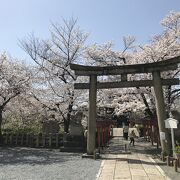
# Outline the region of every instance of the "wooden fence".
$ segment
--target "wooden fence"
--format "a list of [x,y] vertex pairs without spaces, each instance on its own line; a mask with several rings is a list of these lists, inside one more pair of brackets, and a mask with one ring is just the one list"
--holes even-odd
[[3,145],[14,146],[19,146],[36,147],[47,147],[57,148],[62,146],[63,144],[63,136],[60,134],[10,134],[6,133],[4,134],[3,135]]

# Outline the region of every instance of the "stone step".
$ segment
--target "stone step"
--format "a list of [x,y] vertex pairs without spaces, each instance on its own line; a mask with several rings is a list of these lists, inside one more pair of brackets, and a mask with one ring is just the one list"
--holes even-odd
[[87,150],[83,147],[61,147],[60,150],[60,152],[80,152],[85,153],[86,151]]
[[64,141],[63,144],[64,147],[73,147],[71,148],[76,147],[84,147],[84,143],[75,141]]

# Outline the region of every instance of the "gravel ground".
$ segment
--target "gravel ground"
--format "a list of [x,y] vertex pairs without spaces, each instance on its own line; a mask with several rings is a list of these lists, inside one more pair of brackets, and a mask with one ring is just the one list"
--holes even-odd
[[78,153],[69,153],[59,152],[59,150],[38,149],[28,148],[21,148],[15,147],[17,148],[0,148],[0,180],[95,180],[101,164],[101,160],[97,160],[82,158],[82,154]]

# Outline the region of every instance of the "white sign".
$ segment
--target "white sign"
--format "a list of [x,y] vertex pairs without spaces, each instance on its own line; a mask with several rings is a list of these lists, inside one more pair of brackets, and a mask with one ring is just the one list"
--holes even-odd
[[177,128],[178,121],[177,120],[172,118],[169,118],[165,120],[165,127],[168,128]]
[[165,136],[165,132],[160,132],[160,138],[161,140],[165,140],[166,139]]

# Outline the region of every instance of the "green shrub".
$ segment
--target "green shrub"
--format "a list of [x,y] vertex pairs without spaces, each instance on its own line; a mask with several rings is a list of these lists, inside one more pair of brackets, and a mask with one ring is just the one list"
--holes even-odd
[[38,134],[42,132],[42,130],[38,127],[34,127],[36,126],[32,127],[25,127],[21,128],[23,127],[15,128],[11,129],[11,128],[6,129],[2,129],[2,133],[12,133],[17,134],[15,133],[22,134],[31,134],[29,133]]
[[2,129],[2,133],[17,133],[21,134],[22,133],[26,134],[30,133],[37,134],[42,132],[42,127],[41,123],[39,123],[35,121],[33,121],[30,123],[25,124],[21,123],[16,119],[13,121],[11,121],[7,123],[3,124]]
[[176,146],[175,148],[175,152],[176,154],[180,154],[180,146]]
[[58,134],[59,133],[60,134],[64,134],[64,128],[61,126],[60,126]]

